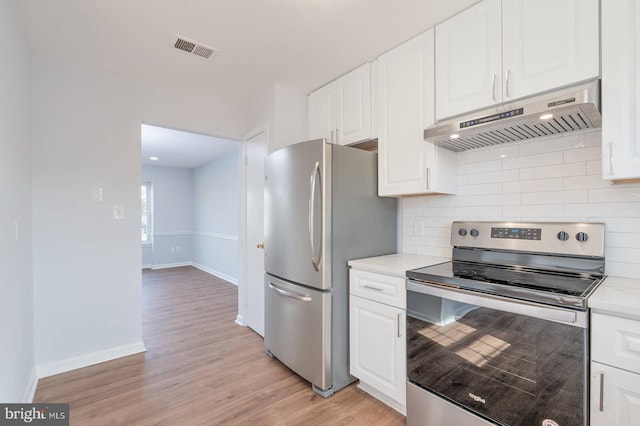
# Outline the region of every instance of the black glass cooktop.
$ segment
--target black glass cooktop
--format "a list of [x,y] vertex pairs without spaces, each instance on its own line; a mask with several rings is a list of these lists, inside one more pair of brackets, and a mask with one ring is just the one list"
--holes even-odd
[[490,264],[459,261],[451,261],[427,267],[407,271],[407,277],[411,279],[466,289],[536,301],[566,306],[586,307],[586,299],[602,280],[602,276],[585,273],[566,273],[542,270],[516,266],[503,266]]

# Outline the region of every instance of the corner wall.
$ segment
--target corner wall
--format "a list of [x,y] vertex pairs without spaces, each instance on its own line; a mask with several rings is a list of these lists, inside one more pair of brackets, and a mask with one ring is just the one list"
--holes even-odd
[[[39,376],[45,376],[144,350],[141,327],[140,187],[141,177],[140,154],[140,124],[144,123],[237,139],[241,138],[245,120],[240,109],[213,101],[200,95],[163,89],[120,77],[99,69],[86,69],[37,57],[33,63],[33,127],[33,255],[35,330],[35,355]],[[93,186],[104,188],[104,202],[92,202],[90,195]],[[124,206],[124,220],[113,220],[113,206]]]
[[22,20],[17,8],[17,2],[9,0],[0,0],[0,52],[2,59],[0,70],[0,192],[2,199],[0,206],[0,368],[0,401],[6,403],[30,402],[35,391],[33,302],[32,245],[31,156],[30,121],[29,117],[30,93],[28,47],[20,24]]

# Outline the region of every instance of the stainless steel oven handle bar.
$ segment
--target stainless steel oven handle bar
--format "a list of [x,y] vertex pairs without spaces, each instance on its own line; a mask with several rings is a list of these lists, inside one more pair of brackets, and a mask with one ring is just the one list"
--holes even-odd
[[434,282],[430,283],[418,283],[407,279],[407,291],[411,291],[460,302],[496,310],[518,314],[583,328],[587,327],[588,320],[586,312],[580,312],[551,307],[503,297],[484,294],[446,286]]

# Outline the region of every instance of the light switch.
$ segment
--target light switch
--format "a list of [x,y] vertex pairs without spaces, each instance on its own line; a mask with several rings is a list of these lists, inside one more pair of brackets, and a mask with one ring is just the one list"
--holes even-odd
[[101,187],[93,187],[91,191],[91,198],[93,202],[102,202],[103,200],[103,188]]
[[124,206],[114,206],[113,209],[113,216],[114,220],[120,220],[124,219]]

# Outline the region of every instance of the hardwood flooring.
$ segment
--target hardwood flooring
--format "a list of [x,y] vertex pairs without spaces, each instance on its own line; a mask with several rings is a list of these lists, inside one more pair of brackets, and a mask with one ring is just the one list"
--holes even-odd
[[401,425],[405,423],[404,417],[359,389],[354,384],[325,399],[315,394],[309,384],[276,360],[268,357],[264,350],[262,338],[251,330],[234,323],[237,310],[237,287],[192,267],[143,271],[143,336],[147,352],[41,379],[33,402],[65,402],[70,404],[70,424],[75,425],[215,425],[220,424],[269,425],[375,425]]

